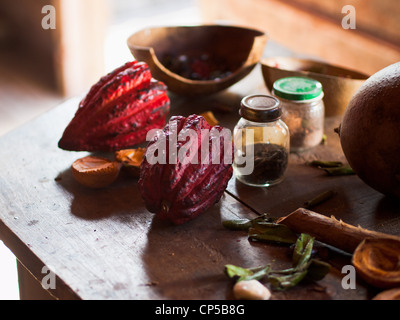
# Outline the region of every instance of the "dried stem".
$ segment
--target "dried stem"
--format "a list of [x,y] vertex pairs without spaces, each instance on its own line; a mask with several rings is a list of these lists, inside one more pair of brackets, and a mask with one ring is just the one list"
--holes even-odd
[[318,240],[347,252],[352,253],[365,238],[390,238],[400,241],[400,237],[395,236],[368,230],[358,226],[358,227],[345,223],[341,220],[337,220],[334,216],[330,218],[312,211],[300,208],[287,216],[279,219],[276,223],[281,223],[287,226],[297,233],[306,233],[314,237]]

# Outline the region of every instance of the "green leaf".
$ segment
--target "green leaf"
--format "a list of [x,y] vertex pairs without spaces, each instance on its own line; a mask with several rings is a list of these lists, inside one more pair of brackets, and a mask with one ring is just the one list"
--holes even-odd
[[304,205],[307,209],[310,209],[328,200],[333,197],[336,193],[335,191],[329,190],[327,191],[322,193],[310,200],[305,202]]
[[307,277],[311,279],[311,280],[318,281],[323,279],[329,272],[331,268],[330,264],[320,260],[315,259],[311,259],[311,260],[307,269],[308,270],[307,275]]
[[240,277],[245,276],[252,275],[254,272],[249,269],[239,267],[234,265],[229,264],[225,266],[225,268],[226,274],[231,278]]
[[296,242],[297,238],[296,234],[292,230],[286,226],[282,224],[271,223],[265,222],[259,222],[252,226],[249,230],[249,239],[253,240],[269,242],[275,242],[279,243],[292,244]]
[[314,166],[322,168],[332,168],[339,167],[343,166],[343,163],[339,161],[327,161],[315,160],[311,162],[311,166]]
[[269,273],[270,269],[270,265],[253,268],[244,268],[229,264],[225,266],[225,268],[226,274],[231,278],[237,281],[250,280],[259,280],[266,276]]
[[239,219],[235,220],[227,220],[222,223],[224,227],[231,230],[240,231],[240,230],[247,231],[252,225],[252,224],[251,220],[245,219]]
[[295,286],[304,279],[304,278],[307,274],[307,270],[302,270],[304,271],[298,271],[288,275],[280,276],[269,276],[268,279],[273,286],[277,289],[280,290],[284,290]]
[[312,251],[314,242],[314,238],[307,234],[301,234],[299,238],[297,239],[295,248],[293,254],[293,259],[292,257],[293,265],[294,267],[298,268],[302,267],[305,263],[307,263],[311,256]]
[[[268,280],[277,290],[285,290],[295,286],[303,280],[306,276],[312,280],[317,281],[322,279],[330,270],[331,266],[325,262],[311,258],[312,251],[314,242],[314,238],[307,234],[302,234],[292,243],[296,243],[293,254],[293,267],[288,269],[278,270],[271,270],[270,265],[251,268],[243,268],[229,264],[225,266],[225,271],[228,276],[236,281],[251,280],[260,280],[266,276]],[[291,229],[284,230],[280,227],[283,225],[262,221],[258,221],[249,231],[251,237],[257,237],[257,240],[262,239],[261,241],[274,241],[282,242],[288,239],[286,232]],[[281,238],[282,234],[286,236]]]
[[269,265],[258,271],[253,273],[253,275],[248,276],[239,278],[238,281],[247,280],[259,280],[263,278],[267,275],[268,275],[271,269]]
[[355,173],[353,169],[349,166],[343,166],[339,167],[327,168],[322,169],[330,176],[334,176],[349,175],[354,175]]
[[270,222],[274,220],[274,218],[269,218],[267,214],[263,214],[263,215],[257,217],[253,219],[240,219],[226,220],[222,222],[222,225],[226,228],[232,230],[247,230],[254,225],[260,222]]

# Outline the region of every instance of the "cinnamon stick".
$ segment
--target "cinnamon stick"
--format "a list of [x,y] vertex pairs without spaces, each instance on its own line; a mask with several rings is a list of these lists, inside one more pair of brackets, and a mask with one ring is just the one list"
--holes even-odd
[[386,234],[365,229],[359,226],[357,227],[346,223],[341,220],[337,220],[334,216],[330,217],[330,218],[315,212],[303,208],[299,208],[287,216],[278,219],[277,223],[281,223],[287,226],[297,233],[306,233],[314,237],[320,241],[333,246],[349,253],[353,253],[359,244],[366,238],[390,238],[400,241],[400,237]]

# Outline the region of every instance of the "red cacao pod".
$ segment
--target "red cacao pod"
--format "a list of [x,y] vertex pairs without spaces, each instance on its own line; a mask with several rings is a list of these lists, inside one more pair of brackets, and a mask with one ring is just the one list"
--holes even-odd
[[139,184],[140,191],[148,210],[156,214],[159,218],[168,220],[178,225],[193,219],[219,201],[232,175],[233,147],[230,130],[217,126],[210,126],[202,116],[192,115],[186,118],[181,116],[172,117],[167,125],[155,135],[147,147],[146,154],[141,165]]
[[163,83],[153,79],[148,66],[142,62],[133,61],[125,64],[102,78],[90,90],[86,96],[80,103],[79,107],[74,117],[65,130],[59,144],[60,148],[72,151],[113,151],[128,148],[146,141],[146,136],[148,131],[155,128],[162,128],[165,124],[166,117],[169,111],[170,105],[166,87]]

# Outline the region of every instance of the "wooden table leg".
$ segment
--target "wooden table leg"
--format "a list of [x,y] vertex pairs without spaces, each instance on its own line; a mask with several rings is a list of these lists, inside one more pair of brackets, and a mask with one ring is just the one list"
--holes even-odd
[[55,298],[46,290],[42,288],[41,282],[32,275],[25,267],[24,265],[17,260],[18,278],[19,284],[20,300],[55,300]]

